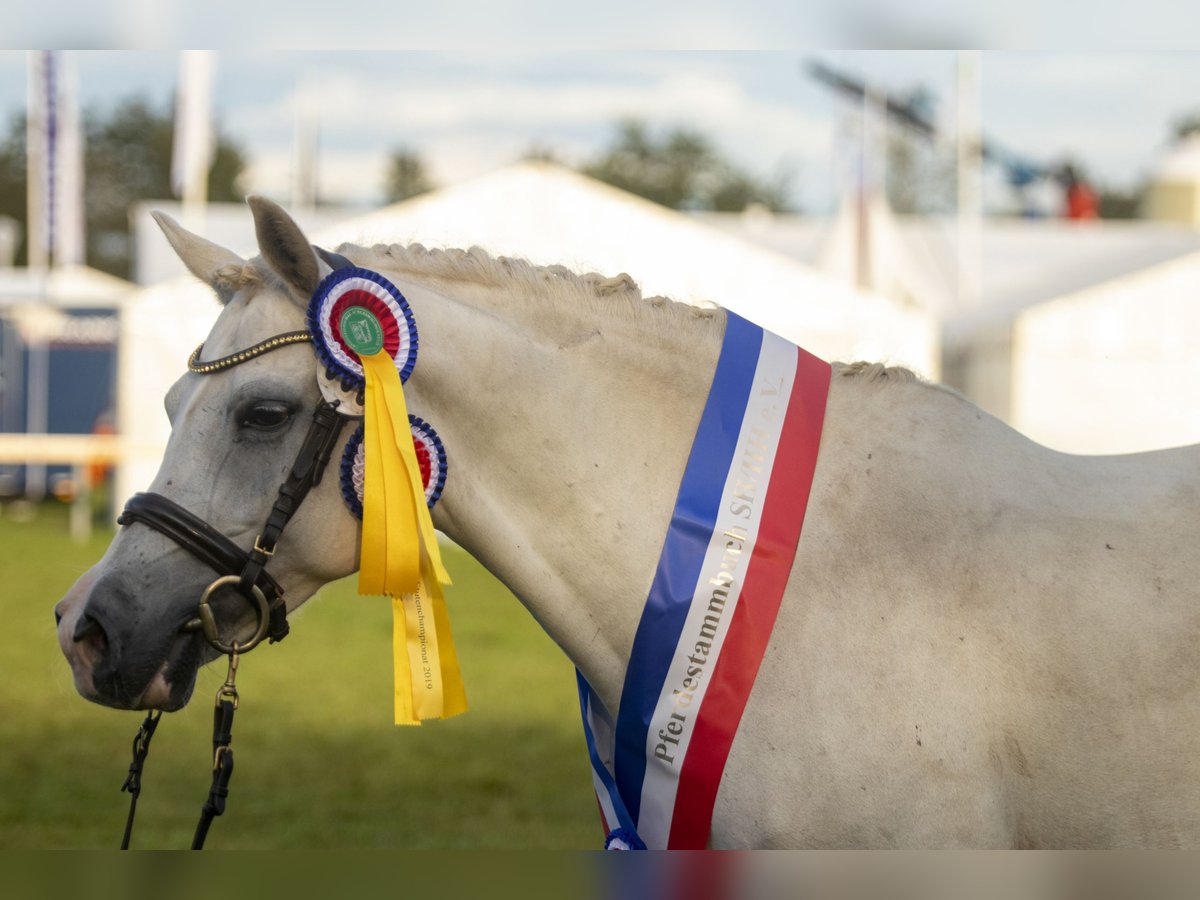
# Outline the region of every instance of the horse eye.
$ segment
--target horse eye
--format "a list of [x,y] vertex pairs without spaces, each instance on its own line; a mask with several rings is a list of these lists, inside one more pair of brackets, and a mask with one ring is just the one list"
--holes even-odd
[[276,430],[285,425],[291,418],[292,410],[287,404],[279,402],[260,401],[252,404],[245,408],[240,417],[239,422],[240,427],[266,431]]

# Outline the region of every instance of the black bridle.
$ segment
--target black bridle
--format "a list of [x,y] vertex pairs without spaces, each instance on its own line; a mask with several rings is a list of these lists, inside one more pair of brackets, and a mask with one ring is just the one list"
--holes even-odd
[[[263,526],[250,549],[246,551],[199,516],[159,493],[137,493],[128,501],[117,523],[126,527],[138,522],[159,532],[218,573],[218,577],[201,593],[197,616],[181,627],[184,632],[200,631],[210,645],[230,658],[228,674],[215,699],[213,739],[213,780],[191,847],[201,850],[213,818],[223,814],[233,765],[231,724],[238,702],[235,680],[239,657],[255,647],[267,636],[272,643],[284,639],[289,630],[283,587],[265,570],[285,528],[311,490],[320,483],[347,418],[337,413],[337,404],[323,399],[316,407],[308,432]],[[219,373],[261,355],[292,344],[312,341],[308,331],[283,333],[220,359],[201,363],[202,344],[188,359],[189,372],[204,375]],[[256,630],[247,640],[223,639],[211,603],[218,592],[232,590],[250,602],[256,617]],[[162,711],[154,710],[147,715],[134,740],[132,762],[122,790],[132,794],[122,847],[128,850],[146,755]],[[314,248],[334,270],[353,265],[343,256]]]
[[139,522],[163,534],[221,575],[204,592],[199,608],[200,615],[183,626],[187,630],[202,630],[209,643],[222,653],[231,653],[234,645],[221,640],[208,600],[222,588],[233,588],[254,605],[258,618],[258,630],[247,640],[237,644],[239,654],[248,652],[266,636],[273,642],[284,639],[289,630],[283,589],[265,568],[274,553],[282,532],[311,489],[319,484],[330,460],[345,419],[337,413],[333,404],[322,400],[316,408],[306,437],[284,483],[280,486],[272,509],[249,551],[244,550],[200,517],[159,493],[137,493],[127,503],[117,523],[126,526]]

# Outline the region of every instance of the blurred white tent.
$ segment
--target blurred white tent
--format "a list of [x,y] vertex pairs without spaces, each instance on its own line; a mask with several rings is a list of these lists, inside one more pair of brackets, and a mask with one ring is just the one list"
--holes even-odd
[[1124,453],[1200,442],[1200,251],[1092,286],[1028,309],[1018,316],[1012,330],[1012,424],[1037,441],[1067,452]]
[[870,208],[866,230],[861,234],[848,213],[826,222],[786,216],[704,216],[704,221],[850,282],[860,275],[854,243],[864,234],[870,257],[866,272],[874,289],[927,309],[941,321],[942,377],[983,407],[1036,440],[1063,451],[1086,453],[1128,452],[1200,441],[1200,368],[1195,350],[1200,346],[1200,231],[1175,224],[1146,220],[1082,222],[1056,220],[984,219],[974,259],[960,257],[955,219],[902,217],[877,204]]
[[1200,132],[1193,132],[1182,139],[1166,153],[1151,176],[1144,211],[1149,218],[1200,227]]
[[171,429],[162,404],[166,391],[186,370],[185,365],[188,355],[207,335],[220,310],[212,290],[188,275],[132,292],[121,310],[117,376],[117,431],[125,441],[126,455],[116,468],[113,497],[115,508],[119,510],[133,493],[147,489],[160,464]]
[[[908,365],[934,378],[939,373],[935,317],[915,306],[898,304],[875,292],[859,290],[786,256],[552,164],[529,161],[359,217],[309,230],[309,238],[322,245],[420,242],[428,246],[482,247],[495,254],[520,256],[540,264],[561,264],[578,271],[629,272],[647,295],[662,294],[691,303],[713,302],[725,306],[830,360],[877,359]],[[138,291],[124,309],[119,397],[120,429],[134,444],[165,440],[168,429],[161,408],[162,393],[182,371],[185,358],[207,331],[218,310],[206,287],[183,280]],[[158,463],[148,458],[131,461],[119,471],[116,495],[120,500],[148,483]],[[145,232],[138,222],[140,259]]]
[[[982,303],[945,320],[945,374],[954,385],[1035,440],[1070,453],[1128,452],[1200,440],[1200,427],[1181,432],[1179,426],[1200,395],[1178,392],[1187,380],[1181,356],[1165,348],[1184,334],[1193,347],[1200,345],[1200,319],[1177,307],[1189,290],[1193,299],[1200,297],[1196,259],[1200,249],[1200,232],[1166,224],[1142,221],[1077,223],[1058,221],[1023,222],[1014,220],[990,224],[983,230]],[[1084,337],[1099,327],[1111,330],[1116,308],[1122,310],[1123,330],[1142,335],[1136,346],[1128,343],[1120,352],[1138,355],[1140,368],[1171,394],[1172,407],[1158,407],[1153,422],[1145,399],[1125,390],[1108,391],[1101,400],[1093,385],[1119,375],[1112,351]],[[1069,309],[1069,334],[1050,322],[1064,323]]]

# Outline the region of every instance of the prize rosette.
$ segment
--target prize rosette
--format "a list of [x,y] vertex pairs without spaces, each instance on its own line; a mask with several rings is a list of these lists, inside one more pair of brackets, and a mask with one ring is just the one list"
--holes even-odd
[[[446,453],[440,438],[432,427],[419,417],[409,415],[409,423],[428,507],[432,509],[440,497],[445,484],[448,469]],[[364,429],[361,424],[348,439],[341,464],[340,483],[345,502],[357,519],[362,519],[365,476]]]
[[336,379],[346,391],[362,391],[365,378],[360,356],[385,351],[393,360],[403,383],[411,374],[417,358],[418,338],[414,317],[407,301],[396,286],[376,272],[358,267],[350,267],[334,271],[321,282],[310,301],[307,316],[317,355],[330,377]]
[[426,719],[450,717],[466,710],[466,701],[442,587],[451,583],[442,561],[429,509],[445,482],[446,462],[441,442],[427,424],[409,415],[402,385],[414,369],[417,353],[417,331],[410,307],[398,289],[379,273],[354,266],[333,271],[317,288],[308,306],[308,325],[321,368],[317,380],[323,396],[343,414],[363,418],[342,459],[342,489],[347,502],[361,519],[358,590],[361,595],[390,596],[393,610],[394,717],[398,725],[417,725]]

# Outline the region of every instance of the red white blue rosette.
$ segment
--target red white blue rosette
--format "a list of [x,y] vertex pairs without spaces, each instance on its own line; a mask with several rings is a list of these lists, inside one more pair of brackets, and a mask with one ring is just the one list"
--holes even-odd
[[379,324],[383,348],[394,360],[402,382],[406,381],[416,364],[418,337],[414,318],[408,303],[397,287],[379,273],[359,267],[349,267],[334,271],[321,282],[310,301],[307,313],[308,324],[319,360],[331,378],[336,379],[346,391],[362,389],[364,382],[363,369],[358,356],[342,331],[349,310],[356,307],[367,312]]
[[[440,438],[432,427],[419,417],[409,415],[409,422],[428,507],[432,508],[440,497],[445,484],[448,469],[446,453]],[[344,500],[356,518],[361,520],[365,471],[363,443],[364,427],[359,425],[348,440],[340,467],[340,482]]]

